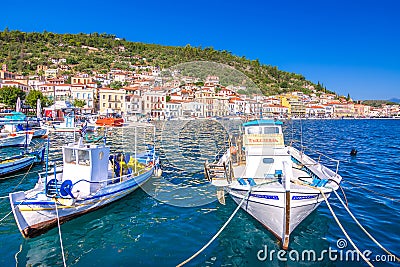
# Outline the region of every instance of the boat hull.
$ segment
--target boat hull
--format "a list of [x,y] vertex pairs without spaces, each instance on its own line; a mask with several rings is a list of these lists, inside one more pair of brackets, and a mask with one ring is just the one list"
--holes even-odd
[[[153,174],[154,168],[152,168],[140,175],[125,181],[116,184],[112,184],[101,189],[95,194],[82,200],[64,199],[49,199],[42,193],[42,200],[32,200],[26,199],[26,192],[21,192],[11,193],[9,196],[13,213],[19,229],[22,235],[26,238],[32,238],[41,235],[57,225],[56,201],[60,223],[63,223],[74,218],[103,207],[129,194],[135,190],[141,185],[145,183]],[[39,192],[43,192],[42,187]]]
[[19,135],[11,136],[3,138],[0,139],[0,149],[1,147],[18,146],[22,146],[29,145],[31,141],[32,137],[32,134],[27,135],[23,134],[24,135]]
[[0,162],[0,176],[4,176],[4,175],[16,172],[26,168],[32,164],[36,161],[36,157],[34,156],[20,156],[22,157],[15,158]]
[[[244,210],[258,221],[275,236],[282,241],[285,235],[285,219],[286,205],[285,196],[286,192],[268,191],[262,189],[258,190],[253,189],[251,193],[244,202],[241,207]],[[298,191],[290,191],[290,207],[289,234],[324,201],[322,194],[316,190],[305,193]],[[241,190],[230,188],[228,192],[234,201],[239,205],[247,194],[247,190]],[[324,194],[329,197],[331,191],[325,190]]]

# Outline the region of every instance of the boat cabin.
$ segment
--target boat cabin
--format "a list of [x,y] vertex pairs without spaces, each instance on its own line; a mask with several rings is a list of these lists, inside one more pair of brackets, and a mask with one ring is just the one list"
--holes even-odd
[[62,182],[69,180],[73,183],[73,193],[78,191],[80,196],[85,196],[97,191],[101,184],[100,182],[106,181],[108,176],[108,164],[110,151],[109,147],[102,145],[75,143],[63,147],[63,161],[64,165],[63,169]]
[[291,158],[285,147],[281,121],[267,120],[255,120],[243,124],[243,149],[245,152],[245,157],[246,165],[244,177],[255,178],[278,178],[282,176],[284,168],[284,162],[290,162]]

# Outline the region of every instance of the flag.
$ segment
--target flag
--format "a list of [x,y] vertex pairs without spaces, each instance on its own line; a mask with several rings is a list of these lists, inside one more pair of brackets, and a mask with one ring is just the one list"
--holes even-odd
[[81,135],[84,136],[86,134],[87,128],[87,120],[82,127],[81,131]]

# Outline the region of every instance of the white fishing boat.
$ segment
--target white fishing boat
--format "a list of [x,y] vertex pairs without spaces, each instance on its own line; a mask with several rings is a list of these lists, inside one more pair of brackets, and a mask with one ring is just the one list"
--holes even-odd
[[21,135],[17,135],[16,133],[0,133],[0,148],[4,147],[13,146],[29,146],[33,136],[33,132],[30,131],[25,134]]
[[68,144],[62,148],[63,156],[63,167],[54,169],[48,173],[40,173],[38,181],[33,189],[23,192],[10,193],[9,198],[14,216],[19,229],[23,236],[27,238],[38,236],[57,225],[57,218],[62,223],[74,218],[102,207],[127,195],[132,192],[148,180],[155,173],[161,176],[158,162],[158,158],[155,153],[154,146],[148,146],[147,151],[131,155],[125,154],[110,155],[110,147],[103,144],[84,144],[81,137],[78,143]]
[[[285,146],[282,128],[282,122],[271,120],[255,120],[243,124],[243,135],[236,145],[227,150],[218,162],[211,164],[205,162],[205,176],[213,185],[225,189],[237,204],[242,203],[241,207],[263,225],[281,241],[284,249],[288,248],[290,234],[302,221],[324,201],[324,195],[327,199],[331,192],[338,189],[342,178],[337,172],[339,164],[337,160],[336,172],[331,170],[292,146]],[[219,200],[223,200],[223,191],[219,190]]]

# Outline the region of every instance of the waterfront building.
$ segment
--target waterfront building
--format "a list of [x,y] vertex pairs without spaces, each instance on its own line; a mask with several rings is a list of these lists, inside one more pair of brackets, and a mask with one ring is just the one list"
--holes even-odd
[[126,91],[123,89],[101,88],[98,88],[98,93],[99,111],[101,114],[112,113],[117,113],[121,114],[126,112],[125,107],[126,109],[126,103],[125,105],[126,100],[125,95],[126,97]]
[[71,96],[72,100],[82,100],[86,102],[85,106],[81,109],[82,113],[94,113],[95,111],[95,102],[96,88],[83,86],[74,86],[74,84],[71,88]]
[[154,118],[158,118],[161,119],[165,118],[166,96],[166,92],[162,90],[154,90],[152,91],[145,91],[142,98],[143,102],[143,108],[142,108],[144,115],[147,115]]

